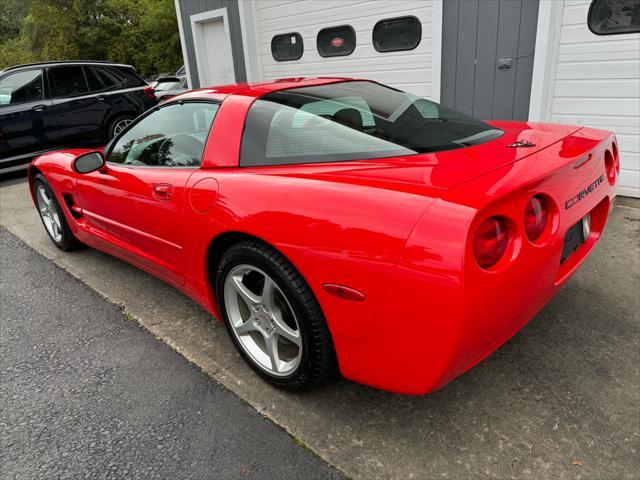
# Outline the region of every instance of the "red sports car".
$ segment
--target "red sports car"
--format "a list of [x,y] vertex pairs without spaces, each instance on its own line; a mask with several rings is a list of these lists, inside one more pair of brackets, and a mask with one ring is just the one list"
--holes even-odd
[[32,162],[29,173],[32,194],[47,233],[58,247],[66,251],[83,244],[108,252],[147,271],[186,293],[225,323],[236,346],[251,367],[272,384],[289,389],[309,388],[337,369],[348,379],[395,392],[424,394],[442,386],[483,359],[513,335],[551,299],[591,251],[601,235],[614,200],[619,169],[618,147],[613,133],[576,126],[478,120],[450,110],[438,104],[371,81],[334,78],[320,78],[231,85],[188,92],[158,106],[137,119],[100,151],[73,149],[41,156]]

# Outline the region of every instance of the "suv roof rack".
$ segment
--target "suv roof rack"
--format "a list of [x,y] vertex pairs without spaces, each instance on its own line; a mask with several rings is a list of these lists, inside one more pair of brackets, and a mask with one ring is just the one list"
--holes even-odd
[[119,66],[123,66],[133,68],[131,65],[108,61],[98,60],[66,60],[62,61],[54,61],[38,62],[16,65],[12,66],[0,71],[5,72],[21,68],[34,66],[45,65],[72,64],[107,64]]

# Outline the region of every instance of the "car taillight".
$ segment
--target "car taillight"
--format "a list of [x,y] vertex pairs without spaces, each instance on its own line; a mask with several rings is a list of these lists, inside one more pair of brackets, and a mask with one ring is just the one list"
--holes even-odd
[[544,231],[548,223],[549,217],[549,211],[546,200],[540,196],[533,196],[528,202],[525,209],[524,218],[524,228],[529,240],[534,241],[540,237]]
[[148,86],[143,89],[143,93],[149,97],[149,98],[153,99],[157,98],[155,96],[154,89],[150,86]]
[[605,167],[609,183],[613,186],[615,184],[616,176],[616,167],[615,162],[613,156],[609,150],[605,150]]
[[483,268],[488,268],[494,265],[501,259],[505,252],[507,247],[508,241],[507,227],[504,221],[497,217],[491,217],[483,222],[478,228],[475,234],[473,244],[473,250],[474,256],[479,266]]
[[620,173],[620,159],[618,150],[617,145],[614,141],[612,144],[612,150],[617,174],[618,173]]

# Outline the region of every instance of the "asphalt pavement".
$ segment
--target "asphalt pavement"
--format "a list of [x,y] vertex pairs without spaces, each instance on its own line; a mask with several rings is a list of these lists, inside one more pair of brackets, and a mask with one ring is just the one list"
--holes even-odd
[[206,376],[195,366],[124,315],[120,309],[0,227],[0,478],[5,479],[151,478],[176,479],[333,479],[344,477],[293,439],[289,434],[261,415],[235,395]]
[[[122,305],[130,319],[165,342],[208,375],[303,442],[308,447],[354,480],[512,479],[529,480],[640,480],[640,200],[618,198],[603,236],[586,261],[552,301],[510,341],[478,365],[434,394],[415,397],[389,394],[338,378],[305,395],[292,395],[269,386],[247,366],[238,355],[223,325],[179,291],[126,263],[89,248],[69,253],[56,249],[44,231],[24,179],[16,178],[9,182],[0,181],[0,224],[41,254],[114,304]],[[255,474],[259,478],[269,478],[269,474]]]

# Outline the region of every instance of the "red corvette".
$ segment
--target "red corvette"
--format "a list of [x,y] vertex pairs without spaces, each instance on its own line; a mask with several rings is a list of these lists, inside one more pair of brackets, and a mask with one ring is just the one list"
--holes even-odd
[[290,389],[311,388],[337,368],[347,378],[394,392],[424,394],[442,386],[483,359],[513,335],[551,299],[591,251],[601,235],[614,200],[619,166],[617,141],[611,132],[571,126],[516,122],[482,122],[434,103],[371,81],[325,78],[280,80],[272,83],[231,85],[188,92],[158,106],[137,119],[102,150],[69,150],[43,155],[32,162],[29,172],[31,191],[47,233],[58,247],[66,251],[83,244],[105,251],[150,272],[185,292],[225,323],[236,346],[250,365],[271,384]]

